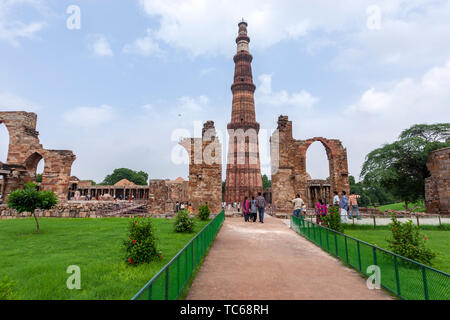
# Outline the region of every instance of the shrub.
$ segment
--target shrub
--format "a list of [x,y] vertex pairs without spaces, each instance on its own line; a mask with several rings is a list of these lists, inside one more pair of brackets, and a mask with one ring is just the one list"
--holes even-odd
[[132,218],[129,224],[129,232],[128,238],[124,241],[124,245],[126,252],[125,259],[127,264],[132,265],[137,265],[141,263],[148,263],[154,260],[161,259],[163,258],[161,252],[158,248],[154,227],[150,218]]
[[330,206],[328,210],[328,214],[326,216],[322,218],[323,221],[325,226],[333,230],[343,233],[344,229],[341,223],[341,218],[340,213],[338,208],[334,206]]
[[181,232],[193,232],[194,226],[194,220],[189,215],[189,211],[187,210],[181,210],[177,213],[175,221],[175,231],[180,233]]
[[210,209],[208,205],[203,205],[199,207],[199,216],[200,220],[208,220],[208,219],[210,215]]
[[389,249],[395,253],[405,257],[422,263],[432,265],[431,261],[436,255],[433,251],[425,246],[427,238],[420,234],[419,227],[413,224],[411,220],[404,223],[399,222],[396,218],[394,214],[392,214],[392,222],[388,225],[392,233],[392,237],[387,240]]
[[9,280],[8,277],[5,276],[4,278],[0,279],[0,301],[3,300],[12,300],[16,298],[16,296],[14,293],[14,291],[15,283]]

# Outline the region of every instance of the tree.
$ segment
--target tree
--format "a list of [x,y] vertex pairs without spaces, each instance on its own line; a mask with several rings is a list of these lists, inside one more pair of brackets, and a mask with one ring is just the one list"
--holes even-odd
[[262,180],[263,190],[265,190],[271,187],[271,179],[270,181],[265,173],[262,177]]
[[118,168],[120,169],[115,169],[112,174],[106,176],[104,180],[101,184],[104,185],[113,185],[119,181],[123,179],[126,179],[138,185],[147,185],[148,183],[148,174],[142,171],[138,172],[127,168]]
[[428,125],[426,124],[420,124],[414,125],[410,128],[403,131],[400,135],[400,139],[404,139],[416,137],[422,138],[429,142],[444,142],[449,139],[450,135],[450,123],[439,123],[437,124]]
[[9,195],[7,204],[11,208],[16,209],[19,213],[26,212],[31,212],[35,220],[37,227],[37,233],[40,233],[39,223],[35,214],[35,209],[41,209],[46,210],[50,209],[57,204],[58,200],[56,195],[51,191],[37,191],[37,185],[33,183],[28,183],[24,185],[24,189],[19,189],[14,191]]
[[42,183],[42,180],[43,174],[37,174],[36,177],[35,181],[37,182],[35,183]]
[[[368,154],[362,168],[361,175],[365,184],[372,186],[381,186],[389,191],[396,197],[405,201],[405,207],[408,211],[408,202],[413,202],[424,197],[424,181],[430,174],[426,166],[429,153],[434,150],[445,147],[450,145],[448,138],[448,128],[450,124],[436,124],[434,125],[416,125],[402,132],[399,140],[390,144],[386,144],[380,148],[374,150]],[[447,142],[440,142],[445,139]]]

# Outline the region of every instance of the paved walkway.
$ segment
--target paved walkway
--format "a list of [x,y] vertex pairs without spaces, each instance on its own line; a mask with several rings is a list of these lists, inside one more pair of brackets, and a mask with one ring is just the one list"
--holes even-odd
[[313,244],[290,229],[283,221],[267,216],[264,224],[258,223],[245,223],[241,218],[227,218],[200,270],[190,289],[187,299],[192,300],[202,299],[233,300],[255,300],[280,299],[284,300],[295,299],[392,299],[388,294],[381,290],[369,290],[366,285],[366,280],[355,271],[342,265],[339,261],[323,251]]

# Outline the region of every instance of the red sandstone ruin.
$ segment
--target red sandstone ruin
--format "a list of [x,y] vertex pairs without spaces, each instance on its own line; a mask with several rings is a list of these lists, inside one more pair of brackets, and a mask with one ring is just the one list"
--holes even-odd
[[2,188],[1,193],[5,199],[10,192],[21,187],[26,183],[35,181],[36,177],[36,169],[41,159],[44,159],[45,163],[42,180],[40,188],[44,190],[50,190],[56,193],[60,200],[66,200],[68,192],[71,169],[72,164],[76,158],[72,151],[68,150],[52,150],[44,149],[39,140],[39,134],[36,130],[37,114],[21,111],[17,112],[0,112],[0,124],[4,123],[9,133],[9,146],[7,160],[7,164],[0,164],[0,173],[3,177]]

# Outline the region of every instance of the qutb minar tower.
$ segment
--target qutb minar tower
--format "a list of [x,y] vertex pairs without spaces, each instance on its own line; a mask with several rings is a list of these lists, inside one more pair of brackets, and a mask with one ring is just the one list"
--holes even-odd
[[260,125],[256,120],[255,113],[254,92],[256,88],[253,82],[251,62],[253,58],[249,51],[249,45],[250,39],[247,34],[247,23],[243,20],[239,24],[239,33],[236,39],[237,47],[237,52],[234,58],[235,65],[234,82],[231,87],[233,95],[231,121],[227,127],[229,135],[229,143],[226,176],[225,202],[229,203],[242,201],[246,195],[251,199],[252,194],[256,197],[258,192],[262,192],[262,183],[260,167],[258,136]]

